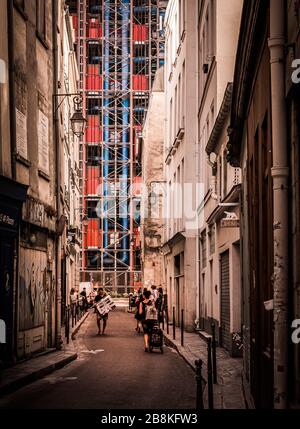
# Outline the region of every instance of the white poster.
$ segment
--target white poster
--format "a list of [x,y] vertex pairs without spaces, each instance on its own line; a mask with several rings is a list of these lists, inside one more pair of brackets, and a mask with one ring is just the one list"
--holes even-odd
[[39,168],[46,173],[49,173],[49,122],[47,116],[40,110],[39,109],[38,118],[38,141],[39,163]]
[[116,308],[115,304],[110,296],[111,295],[108,295],[96,304],[96,308],[100,315],[103,316],[107,314]]
[[16,139],[17,153],[23,157],[23,158],[27,159],[27,117],[22,112],[17,109],[16,110]]

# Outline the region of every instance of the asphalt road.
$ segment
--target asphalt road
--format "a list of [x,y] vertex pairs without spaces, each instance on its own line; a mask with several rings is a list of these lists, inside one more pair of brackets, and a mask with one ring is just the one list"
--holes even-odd
[[132,316],[120,308],[109,316],[106,335],[98,337],[95,315],[91,314],[78,333],[75,343],[79,353],[78,359],[64,368],[5,397],[0,400],[0,409],[100,409],[104,410],[113,409],[193,409],[195,405],[195,374],[182,358],[172,349],[165,347],[165,352],[162,356],[159,351],[151,354],[144,352],[143,337],[135,332],[135,321]]

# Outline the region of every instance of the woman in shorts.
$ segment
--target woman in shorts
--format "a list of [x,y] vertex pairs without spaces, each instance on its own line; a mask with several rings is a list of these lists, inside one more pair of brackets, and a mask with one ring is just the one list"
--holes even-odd
[[153,327],[157,321],[158,320],[153,320],[147,319],[147,307],[150,306],[155,308],[154,304],[150,298],[151,296],[151,292],[149,291],[144,291],[143,295],[143,299],[141,303],[140,302],[139,313],[141,317],[144,334],[145,352],[149,352],[149,338],[151,334]]

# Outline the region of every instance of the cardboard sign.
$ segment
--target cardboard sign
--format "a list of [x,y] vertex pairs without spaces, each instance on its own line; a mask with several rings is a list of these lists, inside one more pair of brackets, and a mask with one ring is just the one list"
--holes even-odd
[[116,306],[110,295],[107,295],[107,296],[97,303],[96,304],[96,308],[98,312],[101,316],[108,314],[108,313],[116,308]]

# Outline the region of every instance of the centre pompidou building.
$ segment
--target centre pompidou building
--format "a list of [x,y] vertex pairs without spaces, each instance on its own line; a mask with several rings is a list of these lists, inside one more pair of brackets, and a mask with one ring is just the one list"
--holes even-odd
[[76,33],[80,83],[80,90],[83,94],[87,123],[87,128],[81,146],[81,157],[82,185],[81,207],[83,243],[82,256],[82,281],[94,281],[110,289],[126,292],[141,286],[140,237],[141,167],[138,158],[138,147],[145,118],[152,84],[157,70],[164,62],[164,19],[168,0],[77,0],[67,2]]

